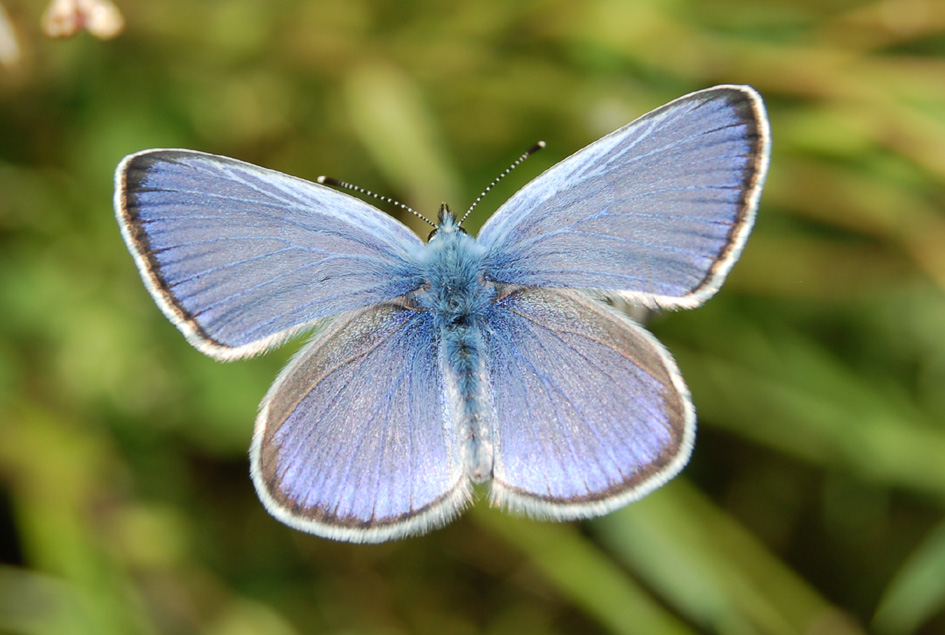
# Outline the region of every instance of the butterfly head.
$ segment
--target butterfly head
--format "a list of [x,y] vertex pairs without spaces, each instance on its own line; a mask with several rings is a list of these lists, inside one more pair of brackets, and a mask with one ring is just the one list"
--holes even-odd
[[467,234],[455,217],[446,203],[442,203],[437,218],[437,227],[428,235],[428,242],[436,236],[443,236],[456,233]]

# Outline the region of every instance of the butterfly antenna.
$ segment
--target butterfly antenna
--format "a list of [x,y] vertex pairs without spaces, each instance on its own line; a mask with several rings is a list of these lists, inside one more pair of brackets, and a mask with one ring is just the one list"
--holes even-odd
[[514,162],[489,184],[475,200],[459,221],[459,225],[461,225],[486,194],[492,189],[515,168],[532,155],[547,146],[544,141],[539,141],[517,159]]
[[356,185],[330,177],[320,176],[315,180],[320,184],[337,187],[354,191],[394,205],[413,214],[428,224],[435,228],[437,226],[421,214],[410,207],[391,198],[377,194],[371,191]]

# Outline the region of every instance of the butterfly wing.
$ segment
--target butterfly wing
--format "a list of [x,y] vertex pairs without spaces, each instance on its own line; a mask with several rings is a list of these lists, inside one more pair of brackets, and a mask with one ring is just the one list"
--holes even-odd
[[430,313],[410,311],[392,302],[350,312],[329,323],[283,372],[262,403],[250,452],[253,480],[264,505],[276,518],[295,528],[329,538],[354,542],[377,542],[423,532],[450,521],[468,501],[469,486],[462,463],[463,449],[453,422],[460,406],[445,384]]
[[494,453],[492,499],[496,504],[535,516],[562,520],[602,515],[641,497],[672,478],[688,460],[694,439],[695,419],[689,395],[672,358],[653,336],[618,312],[580,291],[522,287],[511,292],[497,304],[484,335],[487,367],[492,393],[488,415],[493,422]]
[[613,132],[544,172],[507,201],[483,227],[478,240],[490,253],[490,273],[494,280],[514,284],[618,291],[626,300],[652,307],[695,307],[716,292],[737,258],[750,231],[768,163],[769,139],[765,108],[759,95],[748,86],[719,86],[682,97]]
[[229,158],[185,150],[149,150],[126,157],[117,168],[115,207],[122,233],[147,286],[162,310],[200,351],[223,360],[260,353],[318,318],[397,297],[419,285],[411,254],[423,246],[419,238],[404,225],[362,201],[326,187]]

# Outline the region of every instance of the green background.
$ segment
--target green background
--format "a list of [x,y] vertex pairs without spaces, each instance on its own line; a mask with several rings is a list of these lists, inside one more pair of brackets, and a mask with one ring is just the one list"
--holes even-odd
[[[119,1],[128,26],[118,39],[44,40],[38,25],[45,2],[5,0],[25,57],[0,76],[0,631],[51,633],[567,633],[572,632],[873,633],[943,632],[945,619],[945,3],[928,0],[699,1],[546,0],[465,2],[336,0]],[[113,169],[125,154],[151,147],[184,147],[228,155],[311,179],[325,173],[397,198],[432,217],[442,200],[461,210],[511,161],[540,138],[549,144],[488,195],[468,223],[474,231],[505,198],[550,164],[663,102],[717,83],[751,83],[767,100],[773,136],[771,167],[754,232],[722,291],[701,309],[661,315],[649,325],[676,357],[693,394],[700,425],[694,456],[682,476],[639,503],[594,522],[554,524],[512,518],[480,502],[460,520],[425,537],[375,546],[337,544],[289,530],[266,515],[251,486],[246,455],[258,402],[298,342],[262,358],[222,365],[193,350],[152,303],[120,238],[111,207]]]

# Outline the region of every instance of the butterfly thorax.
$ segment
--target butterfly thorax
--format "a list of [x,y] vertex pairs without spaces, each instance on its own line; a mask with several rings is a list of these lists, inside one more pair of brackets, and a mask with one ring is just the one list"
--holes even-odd
[[494,285],[485,279],[484,250],[462,229],[445,204],[441,207],[438,225],[424,251],[423,266],[423,287],[416,292],[416,301],[423,308],[432,312],[438,326],[446,328],[456,328],[473,325],[477,317],[483,315],[496,293]]

